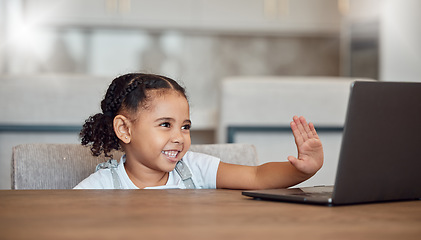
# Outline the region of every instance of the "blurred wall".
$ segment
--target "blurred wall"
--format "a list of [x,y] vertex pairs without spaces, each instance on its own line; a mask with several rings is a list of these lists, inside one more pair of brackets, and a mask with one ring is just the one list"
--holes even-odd
[[[104,91],[114,77],[132,71],[140,71],[164,74],[179,80],[186,86],[190,100],[193,125],[192,136],[194,143],[213,143],[218,122],[221,79],[234,76],[334,76],[379,78],[379,71],[381,80],[419,81],[420,30],[415,26],[419,21],[419,3],[415,0],[402,1],[390,0],[221,0],[204,1],[186,0],[95,1],[73,0],[0,0],[0,66],[1,106],[0,126],[35,127],[42,125],[72,127],[72,132],[8,131],[0,131],[0,189],[9,188],[11,147],[25,142],[78,142],[76,129],[87,116],[97,111]],[[133,10],[127,5],[107,5],[112,2],[132,3]]]
[[421,1],[417,0],[407,0],[403,1],[395,0],[385,0],[381,17],[381,33],[380,37],[381,49],[381,56],[380,79],[386,81],[400,81],[421,82],[421,28],[419,24],[421,21]]
[[0,188],[10,188],[10,163],[12,146],[23,143],[40,142],[78,142],[78,129],[86,118],[99,110],[99,103],[108,85],[115,76],[129,72],[138,71],[163,74],[176,79],[186,86],[191,106],[192,132],[192,143],[215,143],[215,130],[218,126],[220,84],[223,78],[234,75],[245,76],[287,75],[292,76],[338,76],[340,67],[340,43],[339,34],[341,23],[336,0],[265,1],[257,0],[200,1],[182,0],[92,1],[78,0],[0,0],[0,34],[0,74],[0,107],[2,113],[0,117]]

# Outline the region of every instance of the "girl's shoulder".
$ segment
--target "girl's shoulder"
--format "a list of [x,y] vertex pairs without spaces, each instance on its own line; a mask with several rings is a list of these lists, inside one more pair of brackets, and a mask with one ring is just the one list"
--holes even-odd
[[197,169],[201,169],[201,170],[210,168],[212,169],[216,168],[217,169],[219,165],[220,159],[214,156],[209,155],[207,154],[196,152],[188,151],[183,158],[183,162],[185,162],[194,172],[196,168]]
[[82,181],[76,186],[75,185],[74,189],[112,189],[114,188],[113,183],[111,171],[110,169],[101,169],[93,173]]
[[187,162],[196,161],[218,161],[219,163],[220,159],[219,158],[214,156],[203,153],[195,152],[189,150],[185,155],[183,158],[183,161]]

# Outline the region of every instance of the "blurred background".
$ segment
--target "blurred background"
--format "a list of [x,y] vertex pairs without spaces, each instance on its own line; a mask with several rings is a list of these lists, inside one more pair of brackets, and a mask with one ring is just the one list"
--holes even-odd
[[[421,1],[415,0],[211,0],[0,0],[0,189],[10,189],[10,162],[13,146],[24,143],[40,142],[55,143],[79,143],[78,132],[87,117],[99,111],[99,104],[109,84],[116,76],[130,72],[142,72],[162,74],[175,79],[184,85],[188,92],[191,109],[193,143],[251,142],[259,140],[261,158],[272,160],[275,154],[281,160],[294,153],[279,154],[279,149],[267,155],[280,136],[248,135],[227,136],[228,122],[224,113],[224,81],[228,79],[250,79],[261,86],[268,77],[275,81],[286,81],[289,86],[301,81],[329,81],[331,92],[339,92],[345,99],[340,109],[330,116],[338,113],[337,122],[325,122],[314,113],[306,114],[313,117],[315,123],[327,130],[325,149],[329,158],[336,159],[348,93],[334,84],[342,79],[347,90],[350,80],[363,78],[379,81],[421,81]],[[266,123],[275,132],[285,132],[291,117]],[[334,174],[330,174],[322,183],[332,183]],[[338,134],[332,140],[328,140],[332,131]],[[306,95],[304,91],[296,91],[295,96]],[[262,119],[271,117],[269,113],[258,116]],[[258,123],[247,124],[255,130]],[[253,97],[261,99],[264,93]],[[292,141],[288,132],[287,141]],[[323,100],[320,104],[334,100]],[[328,170],[336,168],[334,163]],[[272,103],[276,99],[266,99]],[[272,107],[267,112],[277,110]],[[235,126],[242,125],[240,120]]]

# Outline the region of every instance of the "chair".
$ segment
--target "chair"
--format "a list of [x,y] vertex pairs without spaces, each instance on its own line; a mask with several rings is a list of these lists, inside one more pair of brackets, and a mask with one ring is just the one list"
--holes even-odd
[[[78,144],[23,144],[14,147],[12,157],[12,189],[71,189],[92,173],[98,163],[108,160],[104,156],[96,157],[92,156],[90,149]],[[203,153],[219,157],[223,162],[247,165],[257,165],[258,161],[255,146],[247,144],[205,144],[201,145],[192,145],[190,150]],[[123,152],[113,152],[113,157],[119,160]]]

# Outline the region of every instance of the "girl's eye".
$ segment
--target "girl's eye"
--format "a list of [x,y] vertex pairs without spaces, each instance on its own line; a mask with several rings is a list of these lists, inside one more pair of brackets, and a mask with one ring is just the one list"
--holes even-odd
[[161,122],[160,126],[169,128],[171,126],[170,123],[166,122],[162,123]]
[[192,125],[186,124],[188,125],[185,125],[181,128],[184,130],[190,130],[191,126]]

